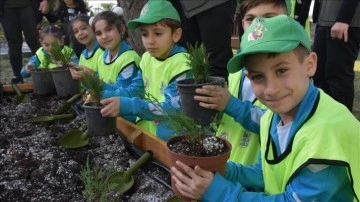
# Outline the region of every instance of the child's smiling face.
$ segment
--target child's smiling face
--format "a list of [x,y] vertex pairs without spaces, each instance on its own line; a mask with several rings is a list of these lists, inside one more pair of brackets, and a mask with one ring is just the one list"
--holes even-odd
[[94,26],[95,28],[95,32],[96,38],[100,45],[102,47],[110,50],[110,52],[114,52],[114,53],[118,51],[121,43],[122,38],[121,35],[120,31],[121,31],[125,33],[125,28],[121,26],[120,30],[113,24],[109,24],[106,20],[102,19],[98,21],[97,21]]
[[168,26],[163,25],[163,24],[158,22],[158,23],[149,25],[145,24],[141,25],[141,28],[142,42],[145,48],[150,54],[151,56],[162,59],[166,59],[168,57],[171,50],[174,44],[180,40],[181,35],[182,31],[180,28],[172,32],[171,28]]
[[266,53],[253,54],[246,57],[247,77],[250,79],[253,90],[257,98],[272,111],[279,114],[285,124],[286,124],[292,121],[296,113],[299,104],[306,93],[309,85],[310,79],[314,74],[316,69],[316,63],[317,59],[315,53],[311,53],[303,59],[303,62],[300,62],[294,50],[286,53],[281,53],[274,56],[270,56]]
[[78,20],[72,24],[72,29],[75,36],[79,43],[84,44],[82,45],[87,45],[91,44],[94,40],[95,36],[93,31],[91,27],[85,22]]

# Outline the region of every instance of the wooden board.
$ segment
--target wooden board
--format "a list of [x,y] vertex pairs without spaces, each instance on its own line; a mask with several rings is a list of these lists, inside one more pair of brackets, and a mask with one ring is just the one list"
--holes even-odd
[[145,131],[136,125],[118,116],[117,121],[117,129],[120,133],[124,135],[128,141],[128,142],[133,144],[143,151],[147,151],[149,150],[153,152],[153,157],[167,167],[170,167],[170,162],[167,155],[166,146],[166,142],[159,138]]
[[[21,91],[28,91],[33,90],[33,86],[32,83],[28,83],[24,84],[17,84],[17,85]],[[15,92],[11,85],[3,85],[3,92],[4,92],[8,93]]]

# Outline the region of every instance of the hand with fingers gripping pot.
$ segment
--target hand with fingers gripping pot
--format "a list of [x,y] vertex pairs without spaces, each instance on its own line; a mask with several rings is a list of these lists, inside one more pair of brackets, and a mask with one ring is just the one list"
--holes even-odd
[[175,167],[171,167],[172,179],[175,183],[175,185],[179,192],[184,196],[192,199],[199,200],[201,196],[204,192],[205,190],[210,184],[213,179],[214,175],[212,172],[203,169],[196,165],[194,169],[193,169],[180,161],[176,161],[176,165],[179,169]]
[[225,87],[223,87],[215,85],[207,85],[200,88],[196,89],[196,93],[199,94],[194,97],[194,99],[200,102],[200,106],[210,109],[214,109],[218,111],[223,111],[225,108],[231,96],[226,84]]

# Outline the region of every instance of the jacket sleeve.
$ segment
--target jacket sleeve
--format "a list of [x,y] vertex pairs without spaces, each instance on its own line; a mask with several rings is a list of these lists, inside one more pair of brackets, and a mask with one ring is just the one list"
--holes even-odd
[[342,0],[341,6],[336,18],[336,22],[341,22],[345,23],[350,24],[354,15],[358,5],[359,5],[360,0]]
[[20,73],[23,78],[27,78],[31,76],[31,74],[26,73],[26,66],[29,65],[33,65],[36,70],[40,65],[40,62],[37,57],[38,56],[34,55],[30,58],[30,60],[22,69]]
[[[285,188],[284,192],[278,194],[270,195],[262,191],[249,191],[250,189],[246,188],[238,181],[230,180],[217,173],[215,175],[212,182],[202,195],[201,201],[267,201],[271,202],[302,201],[354,201],[354,196],[349,179],[348,178],[346,168],[341,166],[311,165],[301,170],[296,176],[294,176]],[[316,167],[326,166],[321,169],[317,168]],[[247,177],[243,175],[240,177]]]
[[252,102],[248,101],[243,101],[233,96],[232,95],[227,105],[224,110],[224,114],[225,113],[234,118],[234,120],[242,125],[246,130],[259,134],[260,132],[260,120],[262,116],[265,112],[266,110],[260,108],[252,104]]
[[115,84],[111,84],[105,83],[105,89],[102,94],[103,98],[107,98],[117,96],[134,97],[138,97],[142,98],[144,95],[144,85],[141,71],[133,64],[131,64],[122,71],[119,75],[117,79]]

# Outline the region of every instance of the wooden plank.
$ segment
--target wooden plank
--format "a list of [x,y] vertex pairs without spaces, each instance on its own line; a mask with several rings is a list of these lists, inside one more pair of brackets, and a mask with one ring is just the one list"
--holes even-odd
[[145,131],[136,125],[126,120],[121,117],[117,117],[117,130],[127,138],[128,142],[133,144],[143,151],[146,151],[151,150],[153,153],[153,157],[164,165],[168,167],[170,167],[170,162],[167,155],[166,146],[166,142],[159,138]]
[[232,36],[231,39],[231,45],[232,49],[239,49],[240,47],[240,41],[238,36]]
[[[27,83],[23,84],[17,84],[17,85],[21,91],[26,91],[33,90],[33,86],[32,83]],[[11,85],[3,85],[3,92],[8,92],[6,93],[15,92]]]

